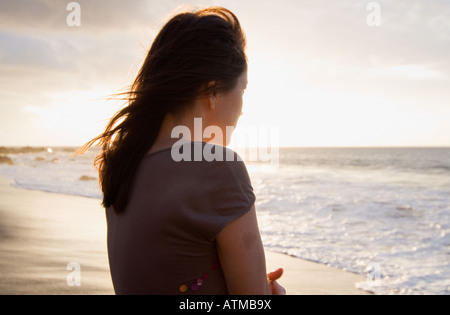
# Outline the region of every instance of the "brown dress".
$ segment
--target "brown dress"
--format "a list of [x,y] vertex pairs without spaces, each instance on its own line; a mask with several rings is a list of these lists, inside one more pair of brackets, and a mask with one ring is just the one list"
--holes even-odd
[[[184,149],[191,147],[192,161],[174,159],[172,149],[165,149],[145,156],[137,171],[127,207],[123,213],[115,214],[113,207],[106,209],[108,233],[108,251],[111,275],[116,294],[215,294],[227,294],[226,284],[221,270],[217,252],[215,238],[225,226],[250,210],[255,201],[253,190],[245,165],[236,153],[229,149],[200,142],[194,142],[183,145]],[[207,149],[202,152],[223,152],[223,158],[194,158],[194,151],[198,153],[198,149]]]

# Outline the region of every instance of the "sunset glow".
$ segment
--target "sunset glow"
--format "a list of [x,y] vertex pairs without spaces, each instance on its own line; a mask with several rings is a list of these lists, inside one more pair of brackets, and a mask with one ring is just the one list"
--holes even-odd
[[244,114],[240,121],[240,129],[262,126],[280,128],[279,144],[283,146],[450,146],[450,103],[448,55],[450,51],[450,5],[443,1],[378,1],[380,9],[380,26],[370,26],[370,1],[239,1],[185,1],[183,6],[179,1],[131,1],[126,3],[117,1],[80,1],[80,26],[68,24],[69,12],[63,3],[41,0],[29,5],[27,1],[3,1],[0,5],[0,82],[2,86],[0,93],[0,145],[81,145],[102,131],[107,121],[122,104],[104,100],[112,94],[124,91],[132,82],[157,31],[170,16],[184,8],[217,5],[229,7],[239,18],[248,38],[249,84],[245,97]]

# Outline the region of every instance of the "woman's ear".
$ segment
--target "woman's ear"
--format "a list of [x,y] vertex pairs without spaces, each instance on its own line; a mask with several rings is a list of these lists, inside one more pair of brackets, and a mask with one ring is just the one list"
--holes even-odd
[[215,109],[216,107],[216,105],[217,97],[212,95],[209,97],[210,109]]
[[212,81],[208,83],[208,90],[211,91],[209,95],[210,110],[211,109],[215,109],[216,107],[217,98],[216,91],[216,81]]

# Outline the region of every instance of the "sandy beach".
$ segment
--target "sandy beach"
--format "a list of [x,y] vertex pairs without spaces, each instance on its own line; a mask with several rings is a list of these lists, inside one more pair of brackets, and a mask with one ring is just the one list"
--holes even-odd
[[[114,293],[110,276],[106,248],[106,227],[104,213],[99,200],[67,195],[20,189],[13,187],[10,180],[0,177],[0,294],[46,294],[69,295],[73,294],[94,295],[109,295]],[[269,271],[282,266],[286,271],[280,282],[290,295],[358,295],[367,293],[355,287],[355,283],[365,281],[363,276],[281,254],[266,251],[267,267]],[[80,286],[70,285],[77,281],[74,277],[76,270],[68,267],[80,266]]]

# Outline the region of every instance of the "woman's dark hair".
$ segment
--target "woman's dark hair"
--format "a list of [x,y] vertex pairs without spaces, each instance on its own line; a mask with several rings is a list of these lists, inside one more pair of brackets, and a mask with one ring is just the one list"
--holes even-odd
[[[95,161],[99,174],[99,179],[103,194],[102,204],[105,208],[113,206],[117,214],[125,210],[133,180],[138,167],[143,157],[151,148],[158,135],[163,120],[168,113],[177,114],[200,97],[206,97],[212,93],[227,92],[236,86],[238,79],[247,68],[247,58],[245,52],[246,40],[237,18],[231,11],[220,7],[213,7],[197,11],[179,14],[172,18],[161,30],[155,39],[139,72],[129,92],[124,93],[127,105],[113,116],[103,133],[86,144],[80,151],[83,152],[96,143],[103,149]],[[207,84],[213,81],[217,83],[213,86]]]

